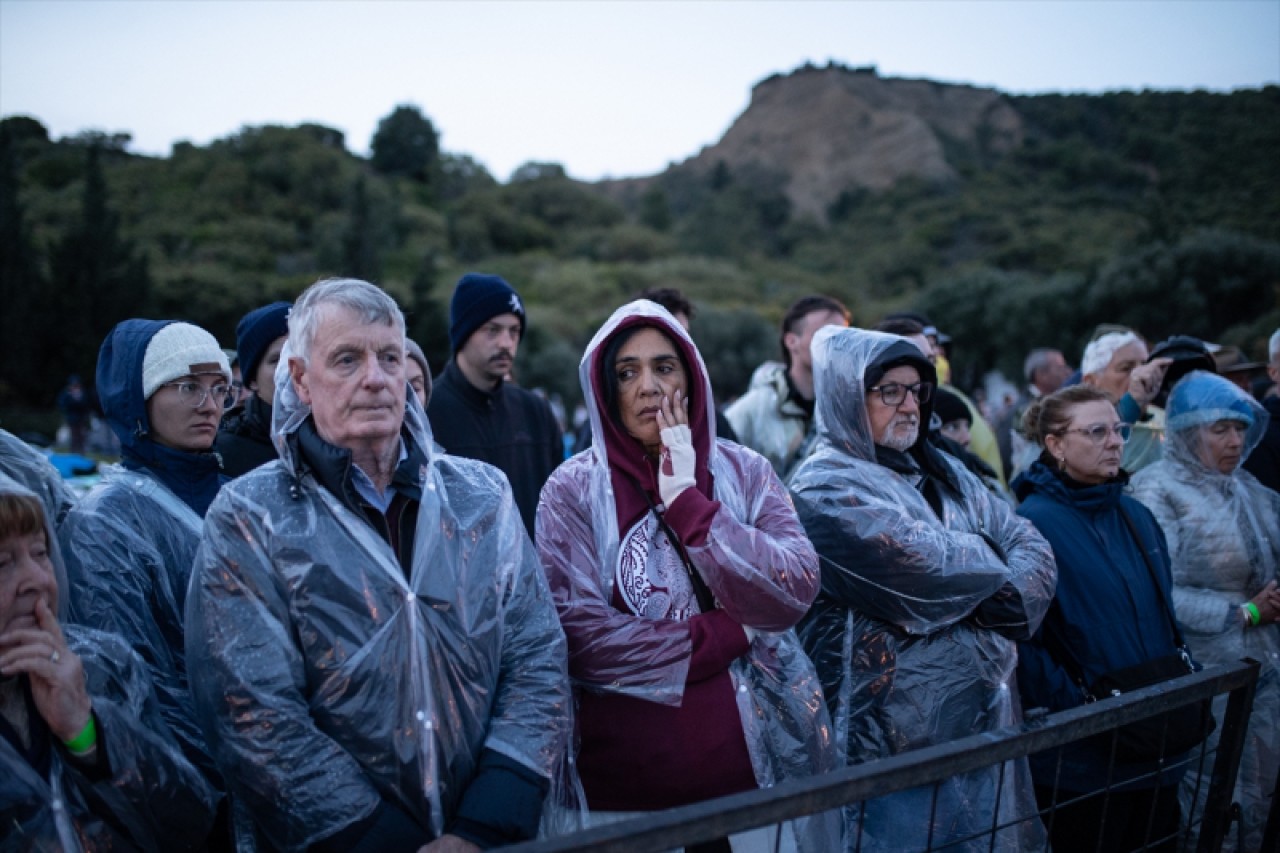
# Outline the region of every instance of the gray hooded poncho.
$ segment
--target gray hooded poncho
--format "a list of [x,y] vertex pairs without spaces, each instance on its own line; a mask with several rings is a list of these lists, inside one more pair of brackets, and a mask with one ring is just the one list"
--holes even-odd
[[[818,331],[812,344],[817,406],[818,447],[796,470],[790,482],[800,517],[821,558],[822,589],[799,633],[823,680],[842,760],[854,764],[1017,724],[1021,718],[1015,678],[1016,641],[1034,633],[1054,596],[1056,569],[1050,548],[1043,538],[957,461],[934,449],[925,439],[932,406],[921,405],[919,438],[905,454],[875,445],[865,404],[864,377],[873,385],[893,365],[915,366],[923,381],[936,381],[933,366],[905,338],[862,330],[830,328]],[[1027,765],[1020,761],[949,779],[939,785],[933,822],[933,788],[912,789],[845,810],[848,850],[912,850],[953,841],[1036,811]],[[994,849],[989,836],[947,849],[1021,851],[1042,848],[1045,835],[1035,817],[997,833]]]
[[[1198,451],[1203,431],[1222,419],[1245,424],[1242,462],[1266,434],[1269,412],[1228,380],[1205,372],[1194,372],[1181,379],[1168,398],[1165,457],[1133,477],[1134,496],[1148,507],[1164,531],[1172,563],[1174,609],[1183,634],[1197,662],[1208,665],[1250,657],[1262,663],[1234,798],[1241,804],[1246,849],[1256,849],[1262,839],[1280,762],[1280,625],[1272,623],[1245,628],[1239,606],[1257,594],[1269,581],[1280,579],[1280,496],[1239,466],[1226,475],[1203,464]],[[1184,779],[1184,793],[1189,793],[1199,780],[1203,799],[1205,783],[1193,772]],[[1227,694],[1215,698],[1214,711],[1220,721],[1226,708]],[[1216,748],[1220,730],[1210,735],[1209,748]]]

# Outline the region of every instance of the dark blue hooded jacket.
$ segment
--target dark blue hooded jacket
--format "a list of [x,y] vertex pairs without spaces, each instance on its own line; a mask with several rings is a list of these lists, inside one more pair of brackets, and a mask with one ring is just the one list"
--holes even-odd
[[69,512],[58,533],[68,570],[72,621],[121,635],[148,665],[164,718],[176,735],[188,759],[218,785],[218,778],[193,715],[184,656],[184,617],[187,586],[202,529],[202,517],[224,481],[216,454],[179,451],[152,441],[142,385],[142,365],[148,342],[170,322],[134,319],[119,323],[105,339],[98,358],[97,389],[108,422],[121,441],[123,467],[111,472]]
[[212,453],[192,453],[169,448],[152,441],[143,393],[142,368],[147,345],[157,332],[174,321],[131,319],[120,323],[108,334],[100,350],[96,378],[96,389],[108,423],[121,442],[123,464],[132,470],[146,469],[202,517],[226,478],[222,476],[218,457]]
[[[1103,673],[1175,653],[1178,647],[1167,615],[1172,613],[1170,559],[1163,533],[1146,506],[1124,493],[1129,481],[1126,472],[1101,486],[1070,482],[1039,460],[1012,484],[1021,503],[1017,513],[1030,520],[1052,547],[1058,567],[1058,583],[1055,598],[1039,630],[1030,641],[1019,643],[1018,683],[1024,710],[1040,707],[1059,712],[1085,703],[1084,693],[1048,648],[1069,648],[1082,668],[1084,684],[1091,684]],[[1108,754],[1088,741],[1065,750],[1059,785],[1066,790],[1091,790],[1106,781]],[[1038,783],[1052,784],[1057,756],[1042,754],[1031,757],[1032,772]],[[1132,520],[1143,542],[1137,543],[1120,513],[1121,506]],[[1143,557],[1143,550],[1156,569],[1157,587]],[[1118,781],[1133,773],[1118,769],[1113,778]],[[1164,785],[1177,781],[1166,773]]]

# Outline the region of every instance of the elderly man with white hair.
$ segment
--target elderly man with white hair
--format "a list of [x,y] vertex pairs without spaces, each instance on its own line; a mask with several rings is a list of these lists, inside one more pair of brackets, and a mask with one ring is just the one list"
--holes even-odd
[[1245,460],[1242,467],[1251,473],[1268,488],[1280,493],[1280,328],[1270,336],[1268,348],[1269,358],[1267,372],[1273,384],[1269,392],[1260,402],[1270,415],[1270,422],[1261,442]]
[[278,850],[469,851],[534,837],[556,765],[568,739],[570,698],[564,639],[544,578],[505,477],[492,466],[439,453],[418,398],[408,390],[404,317],[390,296],[365,281],[334,279],[317,282],[300,296],[289,316],[289,337],[277,372],[272,432],[280,457],[228,484],[209,510],[187,600],[187,652],[197,716],[234,797],[238,839]]
[[1081,364],[1082,382],[1106,392],[1115,405],[1122,420],[1133,426],[1132,437],[1125,447],[1121,466],[1132,474],[1161,457],[1164,423],[1163,411],[1151,405],[1160,391],[1165,372],[1172,360],[1166,358],[1148,359],[1148,346],[1134,331],[1122,331],[1102,335],[1086,347]]

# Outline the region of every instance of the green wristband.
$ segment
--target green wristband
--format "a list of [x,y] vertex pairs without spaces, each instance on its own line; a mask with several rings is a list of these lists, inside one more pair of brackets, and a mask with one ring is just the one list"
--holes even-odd
[[80,732],[73,739],[63,742],[67,749],[74,754],[84,754],[96,745],[97,735],[94,719],[92,712],[87,722]]
[[1242,609],[1246,612],[1250,627],[1258,625],[1261,619],[1260,613],[1256,605],[1251,602],[1248,602],[1242,605]]

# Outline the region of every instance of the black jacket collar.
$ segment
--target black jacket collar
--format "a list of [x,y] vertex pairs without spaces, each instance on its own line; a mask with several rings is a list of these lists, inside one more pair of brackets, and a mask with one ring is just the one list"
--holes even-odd
[[505,387],[506,382],[499,382],[491,390],[485,390],[475,387],[456,364],[456,360],[451,359],[446,365],[442,375],[443,381],[454,387],[458,395],[470,406],[482,411],[487,411],[494,407],[500,399]]
[[[311,473],[322,486],[341,500],[344,505],[363,517],[365,504],[360,497],[353,480],[354,464],[351,451],[331,444],[320,436],[309,416],[289,438],[298,462],[299,473]],[[422,500],[419,473],[428,461],[425,452],[415,444],[408,430],[402,428],[401,437],[405,443],[406,455],[396,468],[391,485],[397,491],[416,501]]]

